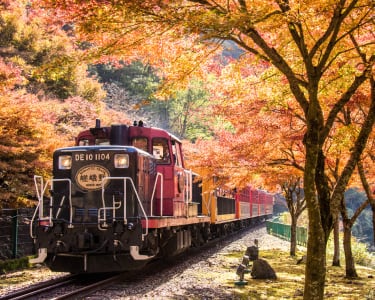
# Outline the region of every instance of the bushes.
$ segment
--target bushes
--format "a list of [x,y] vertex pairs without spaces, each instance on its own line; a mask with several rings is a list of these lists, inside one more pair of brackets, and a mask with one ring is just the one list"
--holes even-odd
[[[359,265],[375,268],[375,256],[367,250],[367,245],[356,240],[355,237],[352,237],[351,246],[352,244],[352,251],[355,263]],[[327,251],[328,259],[333,256],[334,251],[333,240],[333,233],[332,233],[327,246]],[[342,243],[343,237],[341,233],[340,236],[340,262],[345,263],[344,251],[343,248]]]
[[352,241],[352,250],[355,262],[360,265],[375,268],[375,256],[367,251],[367,246],[366,244],[354,241],[353,243]]

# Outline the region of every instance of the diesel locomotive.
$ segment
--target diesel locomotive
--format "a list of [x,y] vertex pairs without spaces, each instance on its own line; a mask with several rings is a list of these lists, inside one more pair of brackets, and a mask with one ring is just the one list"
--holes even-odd
[[141,121],[130,126],[122,124],[103,127],[97,119],[96,126],[80,133],[76,136],[75,146],[57,149],[53,156],[53,178],[48,180],[38,176],[34,177],[38,199],[38,203],[30,225],[30,235],[34,240],[38,255],[31,263],[44,263],[53,271],[76,273],[90,273],[123,271],[141,268],[154,258],[174,256],[193,246],[199,246],[212,239],[249,225],[272,216],[273,208],[273,195],[261,190],[254,189],[249,186],[239,191],[220,189],[211,189],[212,185],[193,172],[185,168],[182,144],[178,138],[164,130],[150,127],[145,127]]

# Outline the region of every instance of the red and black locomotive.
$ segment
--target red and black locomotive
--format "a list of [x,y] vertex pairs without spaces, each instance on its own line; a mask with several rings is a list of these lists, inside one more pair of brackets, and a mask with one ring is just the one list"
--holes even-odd
[[171,134],[161,129],[145,127],[141,121],[133,126],[121,125],[102,127],[98,119],[95,127],[80,133],[77,137],[75,146],[55,150],[53,158],[53,178],[45,182],[41,176],[35,176],[35,180],[39,202],[30,227],[30,232],[38,250],[38,256],[30,262],[45,262],[51,270],[78,273],[114,272],[140,268],[155,257],[176,255],[192,246],[198,246],[213,238],[250,224],[256,220],[264,219],[272,215],[273,196],[263,191],[254,190],[249,187],[238,192],[224,195],[218,190],[209,190],[209,185],[202,183],[197,174],[185,169],[181,141]]

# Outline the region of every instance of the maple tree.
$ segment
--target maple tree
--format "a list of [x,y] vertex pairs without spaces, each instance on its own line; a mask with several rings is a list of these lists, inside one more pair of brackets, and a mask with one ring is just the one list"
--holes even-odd
[[[20,70],[13,65],[5,62],[0,57],[0,76],[3,79],[0,91],[0,133],[2,137],[0,144],[0,196],[0,207],[13,207],[23,203],[17,203],[17,198],[20,199],[32,198],[30,188],[34,172],[42,172],[48,170],[49,155],[51,154],[51,149],[59,143],[52,136],[53,128],[52,124],[49,124],[41,113],[41,103],[35,96],[25,93],[21,90],[14,90],[13,87],[22,81]],[[23,205],[31,204],[26,201]]]
[[299,217],[306,208],[305,200],[303,195],[303,191],[301,183],[301,178],[291,178],[290,180],[283,183],[281,187],[284,193],[285,197],[291,217],[291,222],[290,253],[291,257],[296,255],[297,238],[297,222]]
[[[368,92],[369,85],[364,85],[358,89],[356,93],[346,107],[338,114],[337,119],[323,147],[326,167],[323,174],[327,184],[326,188],[329,193],[333,192],[336,186],[341,173],[344,168],[352,149],[353,144],[356,139],[364,120],[367,118],[367,113],[363,108],[368,106],[371,96]],[[304,169],[304,154],[302,145],[303,139],[303,122],[298,125],[299,115],[295,112],[288,114],[297,117],[294,121],[290,118],[285,118],[287,111],[293,109],[288,103],[283,105],[277,97],[281,90],[272,92],[276,99],[272,101],[274,107],[265,106],[259,109],[267,112],[267,116],[274,120],[278,120],[278,124],[284,124],[283,129],[290,129],[283,136],[282,143],[278,142],[276,138],[281,132],[277,126],[270,126],[271,124],[260,126],[256,126],[244,118],[241,119],[243,124],[239,128],[245,127],[254,137],[254,131],[258,132],[263,139],[269,133],[267,132],[271,127],[273,139],[270,139],[272,146],[282,151],[279,153],[274,152],[275,158],[262,156],[266,163],[263,171],[259,170],[269,176],[271,171],[267,166],[267,161],[284,165],[294,166],[302,170]],[[346,207],[341,204],[340,210],[347,227],[345,232],[344,245],[347,266],[346,271],[346,277],[356,277],[355,268],[351,251],[349,234],[356,219],[367,203],[363,204],[348,222]],[[235,109],[229,109],[228,118],[233,123],[242,110],[240,106],[231,102],[227,101],[222,113],[227,112],[229,106],[235,106]],[[256,101],[252,103],[251,109],[255,110],[254,103],[259,102],[259,98],[265,98],[259,89],[254,89],[254,82],[251,86],[254,91]],[[253,141],[250,136],[246,140],[248,146],[241,147],[252,151],[252,153],[257,153],[251,145],[256,143],[258,138]],[[358,186],[358,174],[354,173],[347,185]],[[244,88],[241,84],[237,83],[231,90],[229,94],[233,97],[232,93],[237,93],[238,89],[242,92]],[[246,111],[246,116],[252,119],[255,115]],[[373,149],[369,148],[372,143],[368,143],[366,151],[371,153]],[[226,73],[225,79],[234,76],[233,74],[227,75]],[[281,89],[282,95],[287,95],[286,91]],[[276,117],[270,117],[276,113],[280,115]],[[237,130],[236,135],[241,134],[241,130]],[[336,243],[335,249],[338,250],[339,245]],[[369,168],[372,162],[367,161]],[[268,155],[273,152],[267,151]],[[265,142],[270,138],[266,137]],[[237,115],[233,116],[237,110]],[[218,86],[224,83],[220,82]],[[284,109],[288,106],[288,110]]]
[[[229,65],[222,70],[222,74],[210,87],[210,92],[215,98],[218,103],[213,113],[221,116],[232,126],[217,133],[218,143],[222,145],[220,150],[210,155],[210,159],[203,162],[198,156],[207,153],[206,149],[194,155],[193,164],[193,169],[208,163],[213,174],[219,174],[224,178],[230,178],[234,186],[240,186],[252,182],[255,186],[278,192],[282,191],[285,197],[291,217],[291,255],[295,255],[296,241],[296,229],[298,217],[306,207],[303,195],[301,195],[301,178],[303,174],[304,150],[302,142],[303,134],[303,123],[290,112],[283,103],[274,103],[273,106],[266,100],[270,92],[261,87],[259,78],[266,69],[254,66],[254,70],[242,69],[239,73],[235,66]],[[205,147],[217,149],[217,144],[210,145],[210,142],[204,141]],[[237,78],[233,83],[230,78]],[[230,160],[228,163],[228,154],[230,154]],[[278,92],[272,92],[273,96]],[[246,97],[246,103],[242,98]]]
[[[95,79],[87,77],[86,66],[83,62],[78,63],[79,53],[67,38],[65,32],[60,29],[56,30],[39,17],[38,11],[32,11],[27,1],[3,1],[0,5],[0,124],[0,133],[2,137],[0,141],[0,207],[15,207],[35,204],[29,199],[35,199],[33,179],[34,174],[50,177],[52,152],[58,147],[73,144],[74,138],[83,128],[92,127],[93,120],[98,117],[107,123],[117,122],[130,123],[129,119],[123,114],[106,109],[105,104],[100,101],[104,96],[104,91]],[[68,57],[74,58],[74,62],[70,60],[64,61]],[[65,76],[69,73],[73,76]],[[60,95],[60,99],[54,97]]]
[[[367,84],[356,91],[356,93],[347,106],[338,117],[338,121],[335,125],[332,131],[331,138],[327,140],[325,148],[326,156],[330,159],[327,159],[327,176],[330,188],[332,192],[340,179],[340,174],[345,167],[345,164],[351,156],[351,152],[352,146],[357,137],[364,120],[367,118],[367,113],[363,109],[368,103],[372,96],[369,92],[363,89],[370,88]],[[358,203],[358,207],[351,213],[348,212],[344,195],[341,195],[342,198],[340,206],[340,212],[342,220],[344,233],[343,242],[345,257],[345,270],[347,278],[354,278],[358,277],[355,267],[355,264],[351,248],[352,230],[354,223],[362,212],[368,205],[371,200],[371,196],[361,203]],[[364,183],[364,172],[363,166],[366,165],[366,169],[372,168],[373,162],[364,159],[363,153],[358,160],[357,165],[347,185],[349,187],[358,187],[363,186],[363,189],[366,189]],[[373,133],[370,134],[364,153],[372,152],[371,145],[371,137]],[[367,178],[374,178],[371,174]],[[339,234],[336,229],[335,234]],[[375,210],[372,211],[374,216]]]
[[[76,33],[80,38],[96,43],[90,50],[98,50],[99,55],[119,54],[123,59],[141,58],[152,64],[159,65],[167,92],[169,80],[184,83],[188,75],[205,74],[198,68],[221,41],[228,40],[243,48],[247,61],[258,61],[270,69],[269,74],[282,74],[282,80],[276,85],[283,91],[287,87],[288,91],[282,104],[304,123],[302,145],[305,196],[309,214],[309,232],[304,299],[323,299],[325,275],[326,245],[334,219],[338,217],[342,196],[365,148],[375,120],[375,102],[373,72],[374,56],[374,8],[371,0],[307,1],[290,1],[284,0],[268,1],[246,0],[228,1],[221,0],[163,1],[79,1],[57,0],[43,2],[56,9],[61,21],[68,20],[76,26]],[[364,106],[364,117],[352,141],[348,160],[342,163],[335,187],[331,190],[326,173],[329,161],[325,147],[340,114],[344,112],[359,89],[365,85],[369,93],[365,93],[369,100]],[[239,90],[232,97],[246,99],[246,91]],[[265,98],[265,102],[271,102],[270,106],[274,105],[270,99]],[[271,148],[270,144],[264,143],[264,147]],[[253,104],[244,102],[247,106]]]

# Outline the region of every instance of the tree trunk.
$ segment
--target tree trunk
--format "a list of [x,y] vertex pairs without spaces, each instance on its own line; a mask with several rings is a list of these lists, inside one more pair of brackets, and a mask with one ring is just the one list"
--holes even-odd
[[307,121],[308,127],[304,138],[304,142],[306,151],[306,157],[304,173],[304,188],[309,220],[306,264],[305,273],[304,300],[323,300],[326,274],[326,247],[329,233],[332,228],[332,221],[329,204],[329,194],[326,187],[327,182],[323,174],[324,162],[324,157],[319,144],[320,130],[324,122],[322,112],[317,100],[312,94],[307,116]]
[[339,233],[339,218],[337,218],[334,224],[334,252],[333,257],[332,266],[340,266],[340,252]]
[[291,221],[291,233],[290,250],[290,254],[291,256],[295,256],[296,254],[297,236],[297,218],[292,216]]
[[320,206],[320,204],[316,194],[315,179],[318,153],[316,146],[312,146],[315,143],[310,141],[307,135],[306,142],[311,147],[306,146],[306,159],[304,175],[304,188],[309,220],[308,229],[308,236],[307,251],[305,273],[304,296],[304,300],[324,300],[324,290],[326,271],[326,243],[325,232],[322,225]]
[[357,272],[356,272],[354,260],[352,252],[351,243],[351,227],[350,222],[351,221],[343,219],[344,234],[344,238],[343,243],[345,256],[346,272],[346,277],[349,278],[358,278]]
[[295,178],[294,179],[292,175],[289,180],[285,181],[281,186],[283,190],[285,198],[291,218],[290,246],[290,256],[296,256],[297,236],[297,223],[298,219],[301,214],[306,208],[306,202],[302,192],[301,181],[300,177]]
[[326,243],[324,238],[324,232],[320,221],[319,214],[316,212],[310,213],[311,209],[308,209],[309,213],[309,223],[306,265],[305,273],[305,277],[304,300],[320,299],[318,300],[324,299],[324,289],[326,270]]

